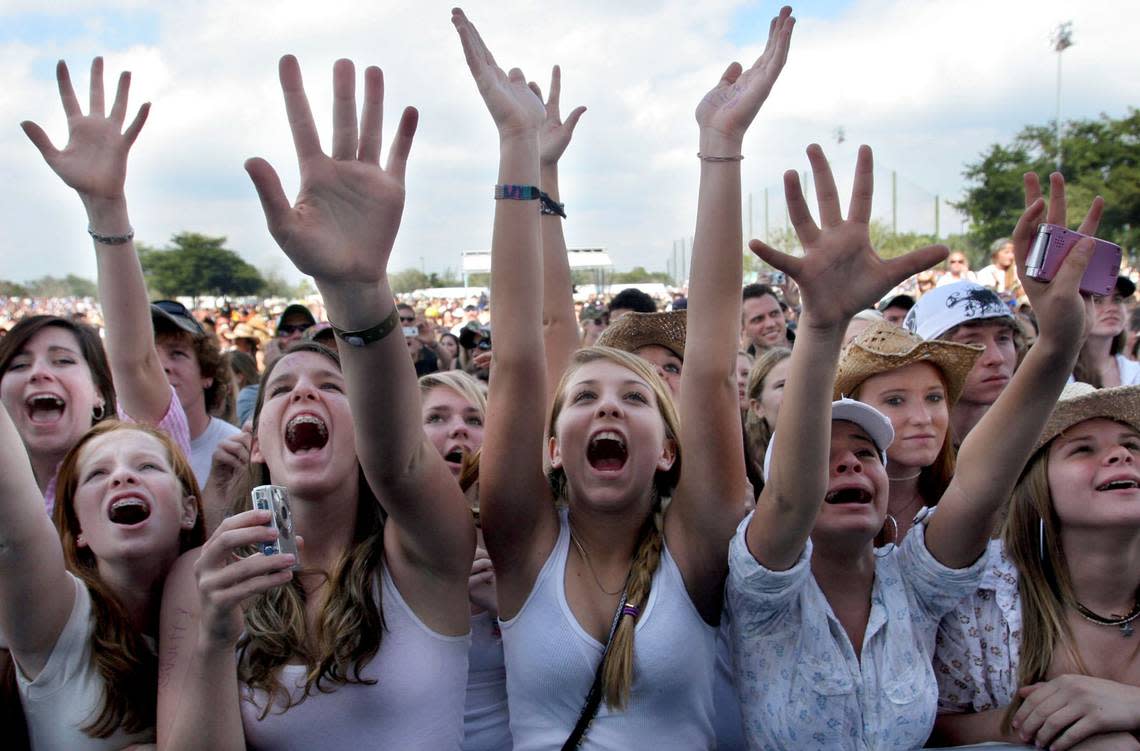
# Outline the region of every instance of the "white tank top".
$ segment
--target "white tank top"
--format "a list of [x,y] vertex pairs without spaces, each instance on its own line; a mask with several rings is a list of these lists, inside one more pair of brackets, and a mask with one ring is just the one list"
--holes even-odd
[[471,640],[464,721],[463,751],[511,751],[512,744],[509,726],[506,681],[502,640],[498,626],[490,612],[485,611],[471,617]]
[[[306,698],[283,713],[276,707],[263,719],[257,720],[268,698],[265,693],[241,684],[241,711],[248,749],[345,749],[366,748],[389,749],[459,749],[461,741],[469,636],[441,636],[430,629],[409,609],[384,566],[382,573],[382,604],[385,629],[379,650],[360,672],[363,678],[377,681],[373,684],[322,685],[335,690],[327,694],[315,690]],[[283,684],[300,686],[294,692],[294,698],[302,696],[306,666],[288,664],[280,669]]]
[[[713,693],[717,629],[705,623],[691,601],[677,566],[665,545],[649,597],[635,630],[633,684],[626,710],[612,713],[603,700],[580,748],[625,751],[632,749],[710,749],[715,746]],[[507,673],[510,721],[515,751],[559,749],[576,724],[605,647],[582,628],[573,614],[565,596],[565,570],[570,541],[566,510],[562,510],[559,538],[538,576],[529,597],[514,618],[501,622]]]

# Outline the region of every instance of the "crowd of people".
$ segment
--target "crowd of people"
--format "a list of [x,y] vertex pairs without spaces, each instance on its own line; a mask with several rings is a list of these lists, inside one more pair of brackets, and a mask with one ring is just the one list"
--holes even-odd
[[[743,284],[740,163],[745,136],[786,64],[795,22],[788,7],[773,19],[766,49],[747,70],[734,62],[697,106],[700,170],[690,286],[664,304],[637,290],[575,304],[566,252],[558,168],[585,108],[562,112],[557,65],[546,94],[517,69],[503,70],[462,10],[452,14],[469,70],[500,137],[489,296],[427,300],[393,295],[387,268],[405,200],[404,176],[419,113],[404,109],[382,165],[383,75],[366,68],[359,117],[354,64],[335,63],[333,138],[323,152],[295,57],[283,56],[278,69],[302,180],[295,204],[286,197],[273,167],[259,158],[245,163],[275,241],[321,293],[313,302],[190,309],[176,300],[148,300],[123,189],[130,150],[148,118],[149,104],[128,120],[129,73],[122,74],[108,110],[100,58],[95,58],[86,115],[62,61],[56,70],[69,136],[62,149],[34,122],[22,126],[49,166],[83,201],[94,246],[100,302],[4,300],[0,353],[0,715],[8,747],[42,749],[414,748],[419,749],[904,749],[997,742],[1062,749],[1140,749],[1140,480],[1140,376],[1136,282],[1125,267],[1108,296],[1079,291],[1093,244],[1073,245],[1050,283],[1024,274],[1036,226],[1071,216],[1062,175],[1025,175],[1023,214],[975,276],[962,253],[934,245],[885,261],[871,245],[872,150],[861,147],[846,215],[823,149],[807,147],[819,205],[813,216],[794,169],[784,179],[790,218],[804,253],[793,257],[754,239],[749,249],[776,271],[762,283]],[[267,512],[251,499],[260,485],[283,487],[289,506]],[[1105,206],[1096,197],[1078,230],[1095,236]]]

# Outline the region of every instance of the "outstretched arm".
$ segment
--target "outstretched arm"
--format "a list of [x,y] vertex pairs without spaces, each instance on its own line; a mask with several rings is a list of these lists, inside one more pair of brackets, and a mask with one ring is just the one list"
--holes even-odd
[[149,113],[149,103],[144,103],[128,127],[123,130],[128,103],[130,72],[122,72],[110,112],[105,114],[102,58],[95,57],[91,67],[89,114],[83,115],[64,61],[57,63],[57,82],[68,125],[68,144],[59,151],[40,126],[28,120],[20,125],[54,172],[79,194],[86,210],[97,256],[99,294],[105,321],[106,347],[121,409],[136,420],[157,425],[165,415],[172,401],[171,391],[156,350],[146,287],[134,244],[124,191],[128,154]]
[[59,537],[44,509],[42,495],[38,489],[24,445],[7,411],[0,407],[0,638],[11,651],[24,674],[33,679],[43,668],[68,620],[74,601],[75,589],[66,571]]
[[[543,470],[543,435],[546,407],[546,360],[543,350],[542,256],[538,200],[496,200],[494,218],[491,283],[494,317],[493,377],[491,381],[480,471],[481,520],[486,544],[496,572],[501,617],[509,618],[521,607],[543,562],[557,538],[557,520]],[[517,67],[504,74],[468,17],[457,9],[452,18],[460,37],[468,66],[497,128],[500,144],[499,185],[537,186],[540,176],[539,132],[548,113]]]
[[742,277],[742,248],[740,156],[744,136],[786,63],[794,21],[787,6],[772,21],[766,50],[746,72],[733,62],[713,89],[701,101],[695,113],[700,130],[700,177],[697,218],[693,249],[685,353],[680,392],[681,440],[684,456],[680,480],[666,518],[666,534],[694,601],[710,621],[719,616],[723,582],[727,572],[726,546],[746,509],[747,481],[741,437],[739,401],[735,374]]
[[[542,256],[544,341],[546,360],[547,404],[551,403],[558,383],[573,353],[578,347],[580,338],[572,294],[572,282],[561,216],[543,213],[540,217]],[[545,103],[546,117],[539,134],[540,152],[540,172],[539,187],[555,202],[561,202],[558,175],[558,163],[569,143],[578,121],[587,108],[579,106],[562,122],[560,111],[561,72],[559,66],[553,66],[549,96]],[[538,85],[531,81],[530,87],[541,101],[542,95]]]
[[[963,568],[983,554],[1002,505],[1007,502],[1019,475],[1075,363],[1089,323],[1093,320],[1088,299],[1082,299],[1078,285],[1092,255],[1092,240],[1083,240],[1070,251],[1052,282],[1043,283],[1026,276],[1025,263],[1037,226],[1046,210],[1037,176],[1031,173],[1025,176],[1026,209],[1012,234],[1020,277],[1040,324],[1041,334],[1003,393],[968,436],[958,452],[958,470],[938,504],[939,512],[927,523],[926,546],[941,563],[952,568]],[[1059,172],[1052,175],[1047,221],[1064,225],[1066,213],[1064,182]],[[1079,230],[1084,234],[1095,234],[1103,209],[1103,199],[1095,198]]]
[[[299,270],[314,277],[334,325],[345,331],[365,331],[397,315],[386,269],[404,208],[404,170],[419,116],[413,108],[403,111],[385,167],[380,166],[383,84],[381,69],[372,66],[364,72],[364,104],[359,126],[357,119],[354,65],[347,59],[335,63],[332,154],[323,153],[296,59],[288,54],[279,61],[280,80],[300,167],[301,186],[296,205],[289,205],[274,169],[261,158],[245,163],[262,203],[270,232]],[[342,338],[339,349],[353,413],[357,453],[369,483],[389,515],[385,552],[394,578],[411,607],[431,624],[452,633],[466,629],[466,582],[474,547],[474,523],[462,494],[438,452],[423,434],[418,383],[403,337],[389,325],[386,335],[357,347]]]
[[869,235],[873,189],[873,169],[871,149],[860,147],[848,217],[842,218],[834,177],[819,145],[812,145],[808,149],[818,200],[822,227],[813,222],[795,170],[784,173],[784,182],[789,215],[804,250],[803,258],[790,257],[754,239],[749,245],[760,258],[794,279],[801,289],[803,308],[775,432],[771,471],[746,532],[747,545],[757,561],[770,570],[787,570],[799,559],[827,490],[831,425],[831,397],[838,357],[847,324],[856,312],[873,304],[898,282],[941,261],[949,252],[944,246],[930,246],[884,262],[871,247]]

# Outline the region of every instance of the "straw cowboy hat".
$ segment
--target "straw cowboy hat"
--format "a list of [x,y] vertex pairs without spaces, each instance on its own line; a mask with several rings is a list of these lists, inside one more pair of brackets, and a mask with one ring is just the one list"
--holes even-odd
[[966,379],[976,360],[984,351],[983,347],[938,340],[926,341],[900,327],[885,321],[880,321],[872,324],[847,344],[840,356],[834,390],[834,398],[852,394],[865,380],[874,375],[891,371],[918,362],[928,362],[941,372],[946,383],[948,405],[953,405],[961,395]]
[[1126,386],[1098,389],[1086,383],[1074,382],[1065,386],[1034,448],[1034,452],[1074,425],[1089,419],[1104,418],[1127,424],[1140,432],[1140,385]]
[[597,346],[606,346],[634,353],[639,349],[648,345],[658,345],[664,347],[683,360],[687,328],[687,314],[685,310],[655,313],[627,313],[605,329],[596,342]]

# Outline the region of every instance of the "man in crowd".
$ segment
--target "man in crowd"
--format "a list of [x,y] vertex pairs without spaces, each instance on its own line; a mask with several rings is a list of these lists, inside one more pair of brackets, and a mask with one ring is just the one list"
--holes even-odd
[[240,432],[238,428],[209,414],[224,402],[229,377],[228,368],[216,342],[182,304],[169,300],[161,300],[150,305],[157,351],[168,380],[176,392],[187,418],[191,441],[190,463],[200,486],[205,486],[209,475],[213,453],[218,444],[228,436]]
[[904,327],[924,339],[936,339],[983,346],[985,350],[968,375],[961,396],[951,411],[950,420],[955,442],[960,444],[993,404],[1009,382],[1017,365],[1017,349],[1015,335],[1019,334],[1017,323],[1009,308],[994,291],[973,282],[963,281],[937,288],[923,296],[905,317]]
[[755,283],[744,286],[742,293],[742,340],[747,346],[748,354],[755,356],[773,347],[791,347],[786,317],[780,300],[773,288],[765,284]]
[[609,305],[608,312],[608,322],[611,324],[615,322],[622,316],[630,312],[649,313],[657,312],[657,305],[651,296],[641,290],[633,288],[627,288],[614,296]]
[[901,326],[908,313],[915,306],[915,298],[909,294],[903,293],[889,298],[881,304],[879,310],[885,320],[893,324]]

